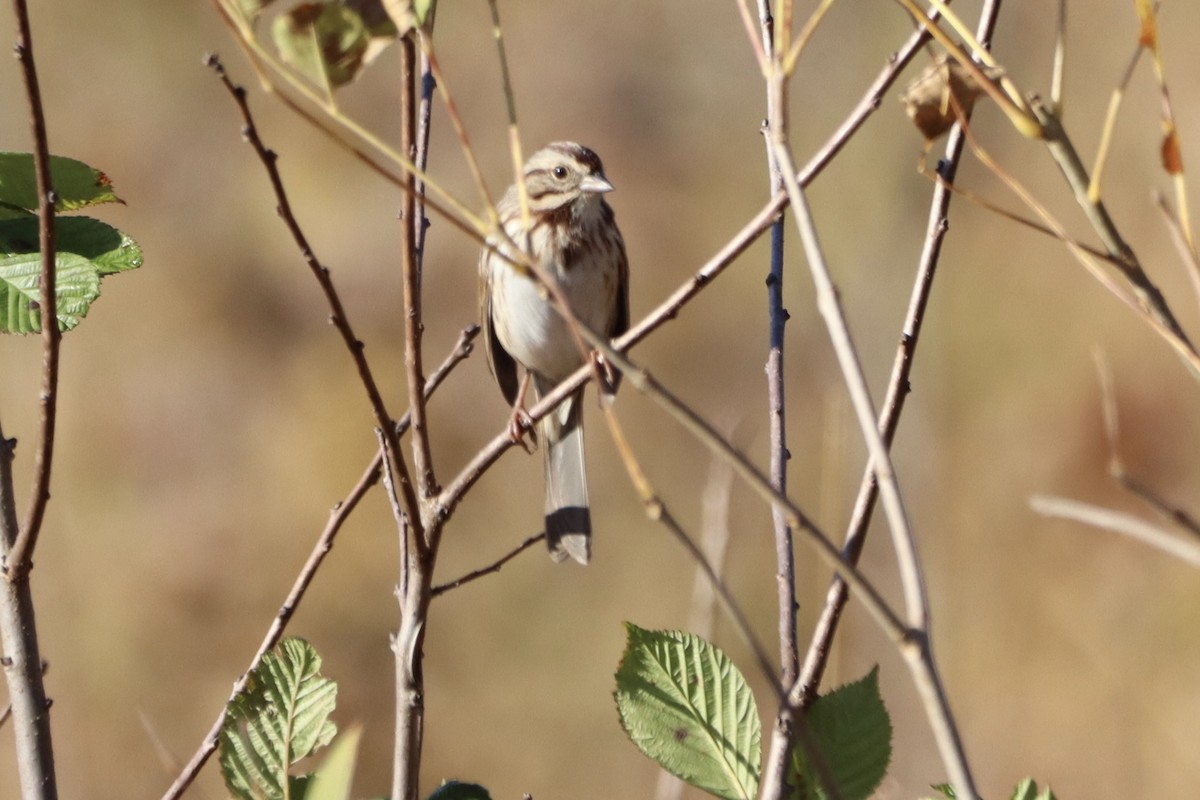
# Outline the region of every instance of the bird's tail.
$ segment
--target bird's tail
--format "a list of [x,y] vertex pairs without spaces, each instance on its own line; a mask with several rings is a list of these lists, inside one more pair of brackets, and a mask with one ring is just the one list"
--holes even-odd
[[582,421],[582,391],[572,397],[541,422],[545,471],[545,526],[547,542],[552,559],[559,562],[569,556],[581,564],[588,564],[591,554],[591,525],[584,459],[584,443]]

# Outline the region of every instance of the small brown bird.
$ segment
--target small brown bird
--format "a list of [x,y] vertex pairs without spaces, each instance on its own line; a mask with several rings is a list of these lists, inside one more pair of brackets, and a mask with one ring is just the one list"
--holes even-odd
[[[600,160],[592,150],[571,142],[555,142],[533,154],[523,169],[530,210],[530,229],[524,227],[516,186],[510,187],[497,207],[507,237],[522,248],[528,240],[532,256],[550,278],[556,281],[580,323],[609,339],[622,334],[629,326],[628,265],[623,239],[603,195],[614,188],[605,176]],[[487,360],[506,400],[513,405],[514,424],[522,414],[523,395],[531,378],[538,397],[544,396],[583,363],[576,341],[548,294],[499,255],[485,248],[480,260],[480,305]],[[568,556],[585,565],[591,556],[591,525],[585,469],[582,418],[582,388],[538,424],[545,464],[545,531],[551,558],[560,562]],[[503,252],[511,252],[511,244],[495,243]],[[525,369],[524,379],[518,382],[518,364]]]

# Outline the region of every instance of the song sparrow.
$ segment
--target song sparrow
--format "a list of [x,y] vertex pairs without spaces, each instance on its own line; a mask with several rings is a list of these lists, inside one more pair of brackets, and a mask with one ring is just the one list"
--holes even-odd
[[[572,142],[556,142],[533,154],[523,169],[530,210],[530,230],[523,225],[516,185],[509,188],[497,208],[507,236],[520,247],[529,246],[534,259],[563,292],[580,323],[610,339],[628,329],[628,267],[624,244],[612,211],[601,195],[613,189],[605,176],[599,158],[592,150]],[[528,277],[490,249],[483,250],[480,263],[481,316],[488,363],[514,413],[514,424],[522,412],[523,395],[531,377],[539,398],[583,364],[578,344],[550,298]],[[585,565],[591,554],[591,525],[584,462],[581,389],[538,424],[545,464],[545,532],[551,556],[557,562],[569,556]],[[517,366],[525,368],[525,378],[518,383]],[[511,245],[496,243],[502,251],[511,251]],[[615,379],[607,391],[615,391]]]

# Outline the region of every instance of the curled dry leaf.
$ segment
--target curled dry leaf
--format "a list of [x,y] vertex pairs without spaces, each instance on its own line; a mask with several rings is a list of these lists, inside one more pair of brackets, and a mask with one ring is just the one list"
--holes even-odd
[[973,74],[956,61],[943,54],[907,86],[901,97],[907,114],[928,141],[932,141],[947,131],[959,119],[959,113],[969,115],[977,98],[983,93],[984,89]]

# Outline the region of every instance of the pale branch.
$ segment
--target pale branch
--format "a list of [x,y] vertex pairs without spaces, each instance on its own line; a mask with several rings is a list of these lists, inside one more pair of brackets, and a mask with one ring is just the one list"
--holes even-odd
[[1047,148],[1074,193],[1077,202],[1110,255],[1114,256],[1116,265],[1129,283],[1143,309],[1177,341],[1179,348],[1194,356],[1197,352],[1169,307],[1165,298],[1146,273],[1133,250],[1123,238],[1102,200],[1089,192],[1090,178],[1072,142],[1058,117],[1035,98],[1032,104],[1032,109],[1042,127]]
[[823,253],[806,196],[792,174],[790,149],[785,141],[776,141],[776,155],[781,165],[791,202],[791,207],[815,287],[817,308],[824,320],[869,453],[892,535],[906,604],[908,625],[914,629],[927,630],[929,609],[922,571],[913,536],[888,449],[879,434],[874,406],[849,328]]
[[887,447],[877,429],[876,414],[855,348],[823,255],[809,206],[803,190],[796,181],[791,166],[791,153],[785,141],[776,141],[775,147],[785,180],[793,213],[816,289],[818,309],[824,319],[865,440],[892,536],[906,604],[909,634],[899,648],[911,670],[945,764],[955,787],[963,797],[976,797],[977,793],[954,717],[937,673],[930,640],[928,599],[914,539]]
[[[778,684],[777,675],[765,648],[754,632],[748,618],[710,560],[673,515],[642,469],[610,403],[602,406],[612,439],[649,519],[661,523],[681,544],[703,574],[729,615],[739,634],[750,649],[765,679],[782,700],[784,690]],[[605,345],[597,343],[598,349],[636,383],[640,391],[658,399],[663,397],[646,391],[645,374],[633,376],[628,368],[633,366],[626,358]],[[735,469],[735,459],[725,459]]]
[[1193,539],[1185,539],[1131,515],[1086,503],[1065,498],[1034,495],[1029,500],[1031,508],[1040,515],[1071,520],[1128,537],[1148,545],[1193,566],[1200,567],[1200,544]]

